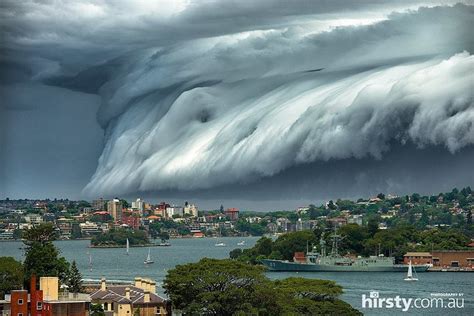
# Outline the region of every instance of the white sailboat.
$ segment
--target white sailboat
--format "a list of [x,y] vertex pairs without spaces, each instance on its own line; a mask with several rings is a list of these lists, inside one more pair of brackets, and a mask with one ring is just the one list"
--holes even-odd
[[148,254],[146,260],[145,259],[144,264],[151,264],[155,262],[151,259],[150,247],[148,250]]
[[245,244],[245,240],[243,240],[239,242],[236,244],[239,246],[244,246]]
[[129,255],[129,240],[127,237],[126,242],[126,254]]
[[[413,276],[413,270],[411,262],[411,259],[409,262],[408,272],[407,273],[407,277],[403,280],[408,281],[418,281],[418,278]],[[416,275],[416,270],[415,273]]]
[[[223,242],[218,240],[215,244],[215,247],[226,247],[226,244]],[[223,236],[222,235],[221,231],[221,227],[219,225],[219,237]]]

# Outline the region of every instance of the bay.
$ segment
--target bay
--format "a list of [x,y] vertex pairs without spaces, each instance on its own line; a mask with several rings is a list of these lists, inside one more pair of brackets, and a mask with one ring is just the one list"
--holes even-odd
[[[149,249],[145,247],[130,248],[130,255],[126,254],[125,248],[89,248],[89,240],[56,241],[55,245],[60,249],[62,255],[69,261],[75,260],[85,280],[98,281],[102,276],[111,281],[131,281],[137,276],[150,278],[156,280],[159,293],[164,294],[161,286],[168,270],[179,264],[199,261],[202,257],[217,258],[228,258],[230,251],[235,248],[251,248],[259,238],[255,237],[224,237],[219,239],[213,238],[171,239],[171,247],[150,247],[151,256],[155,263],[150,265],[143,264]],[[405,298],[430,298],[432,293],[462,293],[464,300],[464,308],[410,308],[407,313],[421,315],[474,315],[474,273],[418,273],[419,282],[404,282],[404,273],[386,273],[326,272],[310,273],[268,272],[267,277],[274,279],[296,276],[321,279],[334,280],[344,288],[342,299],[367,315],[396,315],[407,314],[400,309],[374,308],[362,308],[362,294],[369,296],[371,290],[378,292],[380,297],[394,297],[398,295]],[[24,251],[22,242],[0,242],[0,256],[11,256],[23,261]],[[216,242],[225,242],[226,247],[215,247]],[[241,240],[245,240],[245,246],[236,245]],[[92,259],[92,271],[89,265],[89,253]]]

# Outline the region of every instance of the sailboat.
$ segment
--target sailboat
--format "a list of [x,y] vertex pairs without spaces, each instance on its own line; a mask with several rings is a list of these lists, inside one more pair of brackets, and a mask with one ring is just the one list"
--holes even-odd
[[239,246],[244,246],[245,244],[245,240],[243,240],[239,242],[236,244]]
[[148,254],[146,260],[145,259],[144,264],[151,264],[155,262],[151,259],[150,248],[148,250]]
[[127,237],[126,242],[126,254],[129,255],[129,241]]
[[[218,240],[215,244],[215,247],[226,247],[226,244],[223,242]],[[223,236],[222,235],[221,231],[221,227],[219,225],[219,237]]]
[[[408,270],[407,274],[407,277],[403,280],[408,281],[418,281],[418,278],[414,277],[413,276],[413,271],[411,261],[410,259],[409,264]],[[416,275],[416,270],[415,273]]]

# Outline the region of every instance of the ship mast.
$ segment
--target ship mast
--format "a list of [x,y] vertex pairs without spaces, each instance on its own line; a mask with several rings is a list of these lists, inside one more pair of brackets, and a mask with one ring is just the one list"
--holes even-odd
[[332,246],[331,252],[331,256],[336,257],[334,256],[338,256],[338,240],[340,236],[336,234],[336,226],[334,226],[334,232]]
[[321,252],[321,256],[324,257],[326,256],[326,243],[322,235],[320,241]]

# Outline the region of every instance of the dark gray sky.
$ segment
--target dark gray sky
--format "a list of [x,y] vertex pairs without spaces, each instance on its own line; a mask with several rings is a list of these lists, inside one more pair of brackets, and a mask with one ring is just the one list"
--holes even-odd
[[474,155],[473,48],[474,8],[471,1],[225,1],[18,1],[8,0],[0,2],[0,198],[32,198],[53,197],[88,198],[122,196],[174,201],[193,200],[205,208],[217,207],[222,203],[255,210],[286,209],[339,197],[354,198],[384,192],[388,193],[433,192],[474,184]]

